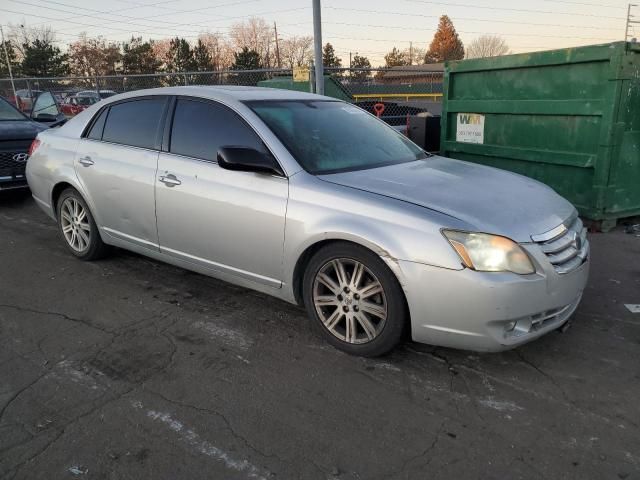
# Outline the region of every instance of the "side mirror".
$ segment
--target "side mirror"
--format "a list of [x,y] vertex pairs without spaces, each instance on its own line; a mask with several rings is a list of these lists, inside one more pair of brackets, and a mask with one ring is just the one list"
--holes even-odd
[[220,167],[229,170],[265,173],[269,173],[284,176],[284,173],[276,161],[272,156],[263,153],[251,148],[232,146],[219,147],[217,154],[217,161]]

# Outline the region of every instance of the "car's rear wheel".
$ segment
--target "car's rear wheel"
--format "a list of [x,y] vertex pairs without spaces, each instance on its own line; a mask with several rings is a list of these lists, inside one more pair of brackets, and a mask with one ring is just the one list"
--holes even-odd
[[77,257],[83,260],[94,260],[104,257],[108,252],[108,246],[104,244],[101,238],[97,227],[90,211],[86,203],[80,194],[74,189],[69,188],[63,191],[58,200],[57,207],[57,215],[59,231],[69,251]]
[[351,354],[366,356],[382,355],[392,349],[400,342],[408,317],[403,292],[395,276],[379,256],[367,249],[347,242],[340,242],[325,246],[313,255],[307,267],[303,280],[303,295],[306,308],[325,338],[337,348]]

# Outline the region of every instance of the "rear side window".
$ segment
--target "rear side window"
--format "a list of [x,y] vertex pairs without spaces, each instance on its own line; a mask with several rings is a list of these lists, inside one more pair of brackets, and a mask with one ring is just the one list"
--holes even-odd
[[171,133],[170,152],[177,154],[206,160],[215,161],[219,147],[224,146],[238,146],[252,148],[268,154],[267,149],[254,131],[232,110],[219,104],[194,100],[178,99],[175,110]]
[[87,133],[87,138],[95,140],[101,140],[107,115],[109,108],[104,108],[98,117],[93,124],[88,134]]
[[135,100],[117,104],[111,106],[104,125],[102,140],[120,144],[152,149],[156,148],[159,125],[163,115],[166,104],[166,98],[156,98]]

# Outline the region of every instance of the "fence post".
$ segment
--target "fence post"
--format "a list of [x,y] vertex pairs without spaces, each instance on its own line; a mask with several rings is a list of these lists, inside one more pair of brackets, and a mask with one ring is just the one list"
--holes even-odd
[[99,84],[99,80],[97,75],[94,76],[95,85],[95,89],[97,94],[98,94],[98,98],[100,98],[100,91]]
[[312,60],[310,61],[309,72],[309,89],[310,93],[315,93],[315,78],[314,61]]
[[[33,95],[31,85],[30,79],[29,81],[27,78],[26,83],[27,81],[27,86],[29,93],[29,98],[31,102],[31,109],[33,108],[34,98],[33,100]],[[18,105],[18,100],[16,97],[16,105],[20,110],[20,108]]]
[[188,86],[187,74],[185,73],[183,74],[184,80],[184,86]]

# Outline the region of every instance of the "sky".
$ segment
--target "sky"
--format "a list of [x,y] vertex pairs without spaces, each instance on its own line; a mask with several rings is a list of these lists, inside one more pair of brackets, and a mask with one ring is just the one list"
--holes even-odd
[[[624,39],[627,10],[626,0],[456,0],[449,1],[402,0],[322,0],[323,43],[331,42],[347,67],[350,52],[366,56],[374,66],[383,64],[385,54],[394,47],[407,50],[411,42],[415,47],[426,48],[433,37],[440,15],[448,14],[465,45],[482,34],[495,34],[504,38],[513,53],[527,52],[616,41]],[[280,38],[313,34],[311,0],[18,0],[0,0],[0,23],[5,27],[10,24],[50,25],[56,33],[56,39],[61,47],[75,40],[81,32],[115,41],[124,41],[133,35],[154,39],[182,36],[190,40],[207,31],[226,33],[232,24],[254,16],[263,18],[271,23],[276,22]],[[640,23],[629,33],[640,38]],[[640,6],[635,9],[636,20],[640,20]]]

